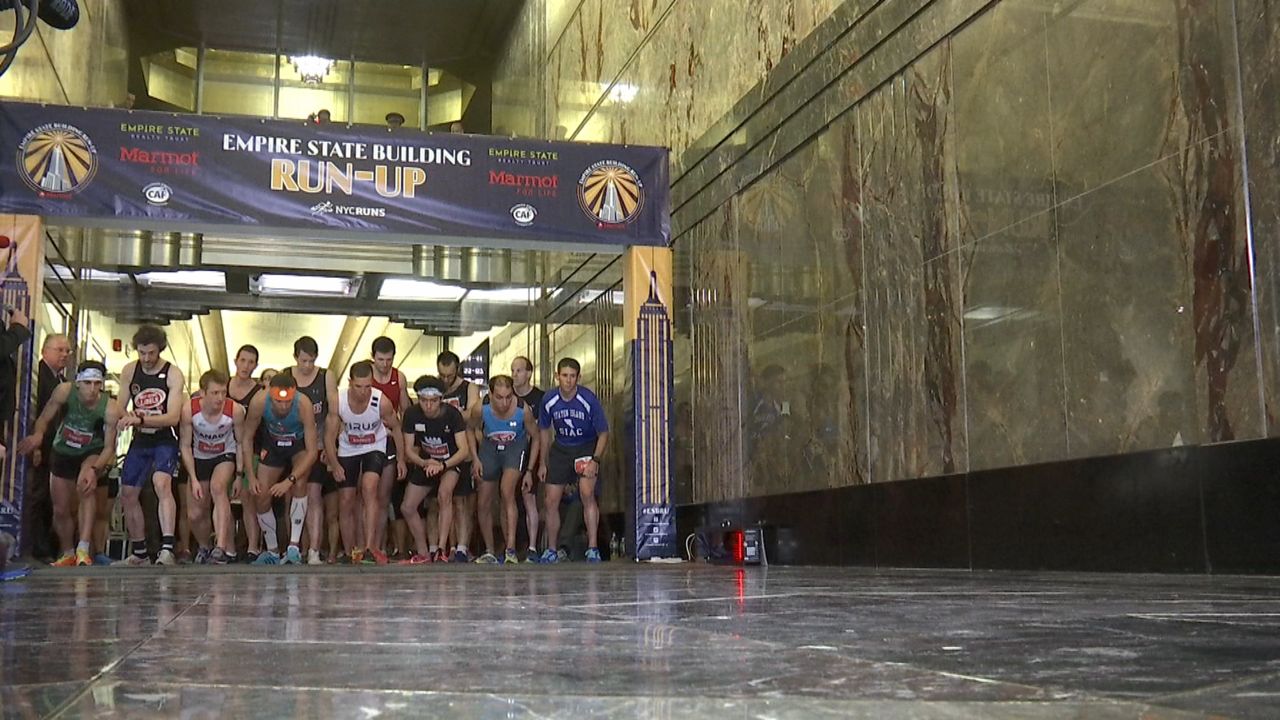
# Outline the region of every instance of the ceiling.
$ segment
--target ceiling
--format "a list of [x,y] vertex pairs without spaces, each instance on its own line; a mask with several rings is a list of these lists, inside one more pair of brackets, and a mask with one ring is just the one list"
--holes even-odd
[[360,61],[442,68],[473,83],[487,79],[518,17],[524,0],[222,0],[131,0],[126,4],[133,54],[143,56],[182,46],[256,52],[317,55],[337,59],[353,58]]

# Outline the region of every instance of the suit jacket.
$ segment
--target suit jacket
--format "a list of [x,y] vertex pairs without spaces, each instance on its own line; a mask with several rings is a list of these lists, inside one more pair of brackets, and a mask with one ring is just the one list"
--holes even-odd
[[[37,414],[43,411],[55,389],[63,381],[57,373],[41,359],[38,370],[36,409]],[[46,432],[42,446],[42,457],[41,468],[47,467],[52,453],[52,445],[56,436],[57,426],[65,413],[65,407],[54,425]]]
[[26,326],[11,324],[0,331],[0,423],[7,429],[12,422],[16,404],[16,371],[17,367],[16,356],[18,349],[31,338],[31,332]]

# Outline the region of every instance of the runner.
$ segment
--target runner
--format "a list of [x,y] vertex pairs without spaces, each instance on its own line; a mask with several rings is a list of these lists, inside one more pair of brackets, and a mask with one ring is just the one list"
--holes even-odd
[[[465,421],[469,423],[478,411],[480,404],[479,387],[459,376],[460,358],[450,350],[438,354],[437,367],[440,381],[444,383],[443,401],[460,411]],[[460,472],[457,486],[453,494],[453,506],[456,544],[452,557],[453,562],[471,562],[468,547],[472,532],[472,519],[475,513],[475,489],[469,467],[463,467]],[[470,445],[471,439],[468,432],[468,459],[476,456],[475,447]]]
[[[325,446],[331,459],[330,469],[338,485],[344,521],[342,525],[344,543],[352,549],[351,562],[387,564],[387,556],[375,543],[378,512],[386,512],[378,503],[378,487],[386,459],[387,435],[391,433],[397,452],[397,479],[404,479],[406,474],[399,420],[391,405],[373,385],[373,364],[369,361],[362,361],[351,365],[348,390],[339,393],[337,413],[328,416]],[[364,520],[364,546],[356,543],[354,521],[346,519],[354,513],[357,485],[363,498]]]
[[[277,374],[271,380],[267,392],[256,397],[251,404],[244,430],[245,442],[256,443],[259,424],[266,425],[265,453],[255,471],[252,450],[244,456],[244,469],[250,480],[250,489],[267,549],[254,563],[264,565],[279,564],[276,518],[272,505],[272,498],[291,495],[289,545],[283,560],[285,564],[302,564],[302,558],[299,546],[308,507],[308,479],[311,467],[319,459],[313,410],[309,399],[304,395],[298,394],[294,378],[286,374]],[[282,481],[286,466],[290,471]]]
[[[379,484],[378,502],[381,509],[378,515],[378,531],[374,538],[379,549],[386,549],[387,513],[385,509],[390,503],[395,521],[394,546],[396,551],[406,550],[404,540],[405,521],[400,508],[403,501],[406,483],[396,481],[396,459],[394,438],[389,438],[385,450],[387,458]],[[373,387],[379,390],[391,405],[395,413],[400,417],[409,404],[407,380],[402,372],[394,367],[396,348],[394,341],[384,336],[375,339],[372,344],[373,378]]]
[[158,510],[162,541],[155,564],[170,565],[177,563],[174,553],[176,516],[176,505],[172,485],[178,462],[178,443],[175,428],[179,424],[185,399],[185,382],[182,371],[162,359],[161,354],[167,347],[167,336],[161,328],[151,325],[142,325],[132,338],[132,345],[139,358],[123,367],[120,382],[122,390],[118,403],[118,430],[136,428],[122,469],[120,495],[131,545],[131,553],[127,558],[112,564],[133,566],[148,565],[144,518],[140,500],[142,486],[150,478],[158,498]]
[[540,478],[545,484],[545,513],[548,547],[542,555],[541,562],[554,563],[558,561],[556,550],[552,546],[558,537],[560,525],[559,506],[565,485],[575,481],[581,498],[588,539],[587,562],[601,562],[597,541],[599,514],[595,491],[599,468],[599,459],[607,445],[608,427],[603,408],[594,393],[578,384],[580,365],[574,358],[562,358],[557,365],[558,391],[545,396],[538,422],[542,430]]
[[[324,546],[325,530],[327,525],[329,557],[336,562],[338,545],[338,506],[337,486],[327,467],[328,458],[322,445],[319,460],[311,468],[308,486],[309,499],[306,525],[309,548],[306,561],[310,566],[324,563],[319,548]],[[283,371],[293,376],[297,385],[297,390],[312,402],[316,432],[324,432],[330,410],[337,403],[337,386],[333,375],[324,368],[317,366],[318,344],[312,337],[302,336],[294,344],[293,355],[296,365]]]
[[[79,366],[74,382],[63,382],[55,388],[35,424],[34,431],[17,446],[18,453],[26,455],[41,448],[49,428],[65,407],[66,413],[51,445],[49,492],[52,499],[54,527],[60,547],[60,557],[52,564],[59,567],[93,565],[92,547],[98,503],[97,486],[114,460],[118,409],[104,389],[106,367],[97,361],[86,361]],[[79,542],[75,544],[76,522],[70,511],[79,492]]]
[[[537,467],[541,459],[541,452],[530,453],[530,460],[521,484],[522,496],[528,539],[528,548],[525,558],[525,563],[537,563],[539,558],[538,545],[539,515],[537,493]],[[538,420],[544,394],[542,390],[532,384],[532,379],[534,368],[530,359],[524,356],[517,356],[512,362],[511,366],[515,395],[533,411],[535,421]]]
[[[228,396],[243,407],[247,411],[253,399],[265,386],[252,376],[257,367],[260,355],[258,349],[250,344],[245,344],[237,352],[235,358],[236,373],[230,380],[228,388]],[[240,517],[245,530],[247,544],[246,561],[251,562],[258,557],[262,549],[261,532],[255,513],[246,510],[244,499],[249,490],[248,477],[241,466],[236,469],[237,477],[231,493],[232,505],[240,505]],[[225,556],[225,562],[232,563],[237,561],[236,543],[233,537],[230,549]],[[256,463],[259,459],[255,456],[245,460]],[[222,564],[222,559],[215,558],[215,563]],[[266,444],[262,442],[257,442],[259,447]]]
[[[229,492],[235,481],[237,468],[245,466],[245,459],[242,452],[247,446],[244,440],[245,408],[226,396],[230,379],[221,370],[209,370],[200,377],[201,396],[190,401],[183,411],[180,430],[180,448],[191,491],[190,522],[199,547],[195,557],[195,564],[225,564],[235,553],[235,538]],[[212,547],[211,532],[216,535],[218,546]],[[212,528],[209,521],[212,508]]]
[[516,490],[527,467],[529,457],[536,455],[539,441],[538,428],[531,409],[516,397],[513,378],[506,375],[497,375],[490,379],[487,402],[471,424],[474,433],[473,442],[479,449],[478,457],[472,463],[474,480],[479,482],[478,501],[480,528],[487,552],[475,561],[484,564],[496,564],[492,511],[495,490],[500,490],[503,512],[501,523],[505,540],[503,564],[517,564],[519,560],[515,549],[517,520]]
[[[416,555],[409,560],[410,564],[448,561],[447,542],[453,519],[453,494],[469,456],[469,446],[465,421],[457,409],[443,402],[444,384],[433,376],[422,376],[415,381],[414,388],[418,402],[405,412],[403,439],[407,460],[413,466],[402,507],[416,546]],[[424,498],[434,491],[439,495],[439,519],[434,537],[427,537],[428,530],[418,510]]]

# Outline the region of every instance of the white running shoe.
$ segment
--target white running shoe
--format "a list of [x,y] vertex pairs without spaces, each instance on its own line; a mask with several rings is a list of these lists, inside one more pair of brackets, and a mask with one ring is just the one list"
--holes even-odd
[[318,550],[314,549],[310,549],[308,552],[307,565],[323,565],[324,563]]
[[163,548],[159,553],[155,562],[156,565],[172,566],[177,564],[177,560],[173,552]]
[[138,556],[130,553],[126,558],[112,562],[111,566],[136,567],[146,566],[150,564],[149,560],[145,557]]

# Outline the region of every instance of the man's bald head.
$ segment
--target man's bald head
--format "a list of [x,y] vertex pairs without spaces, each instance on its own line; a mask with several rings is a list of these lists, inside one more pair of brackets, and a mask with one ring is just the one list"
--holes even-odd
[[41,354],[42,360],[52,369],[60,372],[66,370],[71,353],[71,345],[66,335],[62,334],[49,334],[42,343]]

